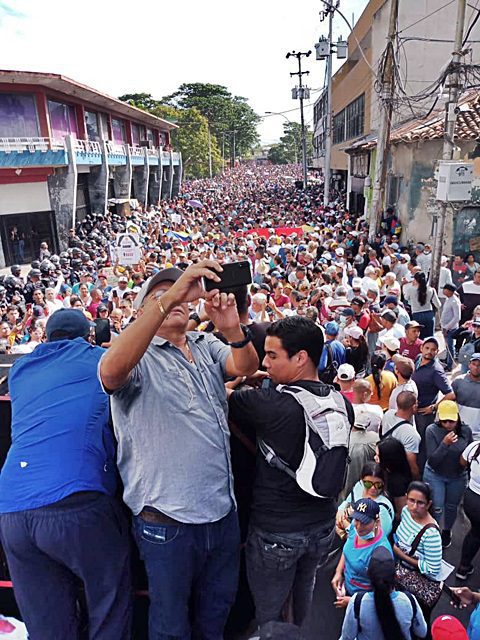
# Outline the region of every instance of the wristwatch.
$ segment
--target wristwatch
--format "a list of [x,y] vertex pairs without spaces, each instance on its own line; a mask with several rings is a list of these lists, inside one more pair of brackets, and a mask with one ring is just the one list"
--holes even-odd
[[195,312],[194,312],[189,315],[189,320],[192,320],[196,322],[197,326],[201,324],[202,321],[199,315]]
[[241,323],[240,327],[244,335],[244,339],[240,341],[236,342],[229,342],[228,345],[232,348],[242,348],[252,341],[252,335],[250,329],[246,326],[242,324]]

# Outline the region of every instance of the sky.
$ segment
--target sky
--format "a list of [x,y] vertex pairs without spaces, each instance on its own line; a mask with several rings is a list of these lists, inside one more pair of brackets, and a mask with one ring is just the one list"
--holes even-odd
[[[300,121],[299,102],[292,100],[291,91],[296,79],[290,77],[290,71],[297,71],[297,59],[285,59],[287,51],[312,51],[311,57],[304,59],[304,69],[311,73],[303,79],[311,89],[311,106],[319,94],[325,75],[325,63],[315,60],[314,45],[321,35],[327,35],[327,21],[320,22],[319,14],[323,5],[322,0],[244,0],[240,3],[229,0],[137,0],[128,3],[123,0],[85,0],[74,4],[60,0],[0,0],[0,46],[3,69],[60,73],[113,96],[137,92],[151,93],[156,99],[174,92],[184,82],[206,82],[224,85],[234,94],[246,97],[258,115],[263,116],[266,111],[283,112],[291,121]],[[263,144],[273,143],[282,135],[285,118],[277,115],[264,117],[258,130]],[[340,9],[349,21],[358,19],[369,0],[340,0]],[[334,40],[348,35],[348,26],[337,16],[334,22]],[[312,106],[306,108],[306,123],[312,125],[313,111]],[[334,70],[342,64],[335,60]]]

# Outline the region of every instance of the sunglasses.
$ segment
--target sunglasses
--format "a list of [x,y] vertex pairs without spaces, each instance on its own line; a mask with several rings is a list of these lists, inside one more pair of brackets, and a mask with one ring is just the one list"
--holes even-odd
[[383,489],[384,487],[384,483],[380,481],[376,482],[369,481],[365,480],[364,482],[363,480],[363,484],[366,489],[370,489],[373,487],[379,491]]

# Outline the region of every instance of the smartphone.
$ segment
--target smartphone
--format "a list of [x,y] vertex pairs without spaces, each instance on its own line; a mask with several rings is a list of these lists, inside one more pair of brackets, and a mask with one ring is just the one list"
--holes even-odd
[[442,589],[447,595],[450,599],[453,604],[457,607],[461,606],[462,602],[460,598],[451,587],[450,587],[444,583],[442,587]]
[[245,261],[222,264],[223,270],[221,273],[217,273],[221,280],[218,282],[204,278],[204,286],[206,291],[210,291],[215,289],[224,290],[250,284],[252,280],[250,261]]

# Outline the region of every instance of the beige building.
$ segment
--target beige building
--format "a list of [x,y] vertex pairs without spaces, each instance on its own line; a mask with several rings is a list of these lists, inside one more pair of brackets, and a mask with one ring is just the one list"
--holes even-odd
[[[404,240],[430,240],[434,207],[431,196],[436,161],[441,155],[444,96],[435,83],[451,59],[456,19],[457,1],[446,5],[438,0],[400,0],[396,46],[398,95],[401,99],[396,102],[393,115],[394,135],[400,135],[393,146],[389,162],[386,203],[397,206],[404,228]],[[374,178],[376,138],[379,124],[379,103],[375,84],[376,72],[386,44],[391,0],[370,0],[348,39],[348,58],[334,76],[332,83],[332,122],[333,143],[331,164],[334,183],[347,189],[350,209],[368,212],[371,201]],[[323,167],[326,96],[322,94],[314,106],[314,143],[317,166]],[[471,49],[464,61],[480,62],[480,21],[474,25],[475,10],[467,6],[465,34],[472,27],[465,47]],[[467,115],[458,123],[457,131],[462,130],[459,144],[461,157],[470,152],[475,145],[467,140],[476,136],[471,119]],[[419,139],[402,140],[404,127],[413,131],[433,123],[436,132],[433,136],[422,134]],[[407,101],[403,95],[417,95],[421,92],[432,95],[422,101]],[[435,107],[426,119],[412,122],[427,115],[436,101]],[[455,245],[452,229],[448,239]],[[363,111],[352,107],[363,104]]]

